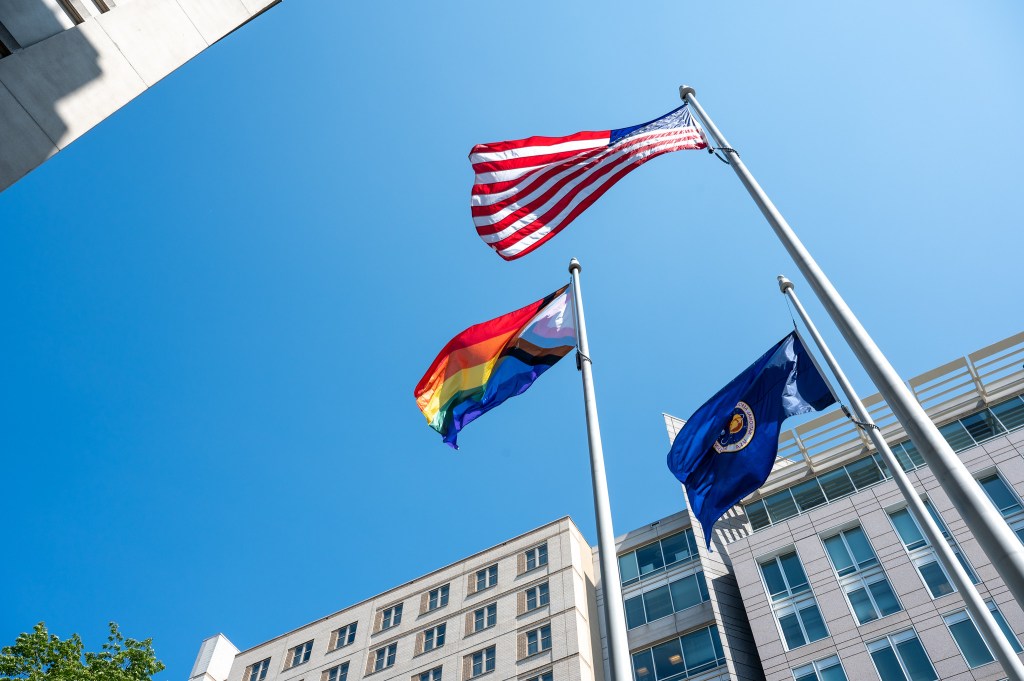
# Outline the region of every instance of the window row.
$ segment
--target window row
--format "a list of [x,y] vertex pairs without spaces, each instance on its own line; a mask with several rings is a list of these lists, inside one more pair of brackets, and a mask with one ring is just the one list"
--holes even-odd
[[625,600],[625,611],[628,629],[632,629],[710,600],[703,571],[697,572],[673,581],[668,584],[645,592],[641,594]]
[[[854,493],[892,477],[880,455],[875,453],[847,465],[771,495],[745,506],[745,510],[754,532]],[[1024,426],[1024,397],[1017,396],[941,427],[940,431],[955,451],[963,451],[1004,433]],[[924,466],[923,457],[913,444],[909,440],[890,446],[904,471],[909,471]]]
[[[494,670],[495,662],[495,648],[492,646],[466,656],[464,678],[471,678],[484,675]],[[323,671],[319,681],[346,681],[350,663],[346,662]],[[443,681],[443,666],[437,666],[413,675],[409,681]],[[554,681],[553,671],[549,669],[525,680],[527,681]]]
[[[865,624],[902,610],[902,606],[885,573],[862,527],[853,525],[824,536],[822,542],[837,581],[858,624]],[[786,649],[793,649],[829,635],[796,550],[789,551],[759,560],[760,572]],[[891,509],[888,514],[907,553],[932,597],[939,598],[955,591],[946,571],[939,562],[934,549],[923,535],[917,522],[906,508]],[[953,541],[940,517],[926,500],[925,504],[971,579],[977,581],[975,574]]]
[[618,557],[621,580],[623,585],[634,583],[644,578],[658,573],[671,566],[697,558],[697,548],[692,529],[688,529],[681,532],[671,535],[622,555]]
[[[867,649],[881,681],[937,681],[938,677],[932,664],[915,631],[907,629],[867,643]],[[969,668],[973,669],[995,661],[967,612],[962,610],[943,617],[945,623]],[[838,656],[834,655],[791,670],[795,681],[847,681],[847,677]],[[988,606],[1015,651],[1019,653],[1024,650],[993,603],[989,602]]]
[[717,626],[711,625],[632,654],[632,662],[635,681],[674,681],[687,678],[726,664]]

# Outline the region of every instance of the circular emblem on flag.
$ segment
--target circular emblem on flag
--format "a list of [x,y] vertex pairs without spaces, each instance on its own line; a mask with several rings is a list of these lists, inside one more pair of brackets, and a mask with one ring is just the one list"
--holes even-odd
[[745,448],[752,440],[755,430],[755,420],[751,407],[741,400],[734,409],[730,419],[718,438],[713,444],[714,450],[718,453],[736,452]]

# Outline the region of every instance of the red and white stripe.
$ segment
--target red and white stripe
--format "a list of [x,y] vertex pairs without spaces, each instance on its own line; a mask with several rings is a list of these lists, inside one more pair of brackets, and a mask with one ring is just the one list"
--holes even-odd
[[521,140],[479,145],[473,148],[470,157],[476,175],[472,193],[471,211],[478,234],[507,261],[519,258],[536,248],[563,229],[621,178],[648,160],[672,151],[705,148],[706,143],[699,129],[690,120],[686,126],[650,129],[647,125],[609,146],[611,131],[583,132],[563,137],[533,137]]

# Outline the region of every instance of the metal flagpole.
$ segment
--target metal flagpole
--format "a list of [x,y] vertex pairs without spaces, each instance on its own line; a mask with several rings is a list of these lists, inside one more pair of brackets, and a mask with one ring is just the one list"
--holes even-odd
[[577,361],[582,377],[598,537],[599,559],[603,585],[605,621],[607,631],[609,662],[612,673],[612,681],[631,681],[632,675],[625,619],[620,576],[615,548],[614,536],[594,388],[579,276],[581,266],[577,259],[572,258],[569,265],[572,281],[575,321],[578,343]]
[[693,107],[721,150],[726,153],[731,166],[823,305],[864,368],[951,500],[1017,601],[1024,604],[1024,547],[1011,530],[941,434],[804,246],[696,99],[695,90],[688,86],[680,86],[680,97]]
[[914,516],[964,600],[972,619],[980,631],[989,648],[1008,676],[1016,681],[1024,681],[1024,667],[994,618],[933,519],[849,381],[832,354],[796,295],[793,283],[781,274],[778,278],[780,291],[790,299],[822,355],[847,397],[856,419],[855,423],[866,431],[876,449],[883,458]]

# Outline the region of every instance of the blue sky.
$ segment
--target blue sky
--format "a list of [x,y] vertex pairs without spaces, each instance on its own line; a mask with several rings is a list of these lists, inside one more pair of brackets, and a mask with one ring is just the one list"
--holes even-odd
[[629,126],[678,106],[677,85],[688,83],[902,375],[910,377],[1021,330],[1020,169],[1024,11],[1018,3],[718,3],[713,5],[576,3],[357,3],[287,0],[183,67],[0,196],[0,447],[4,462],[5,559],[0,566],[0,643],[44,620],[61,637],[79,631],[95,649],[112,619],[133,637],[153,636],[169,680],[187,678],[201,639],[221,631],[242,649],[566,514],[596,541],[579,377],[570,361],[555,366],[527,393],[467,427],[455,454],[422,421],[411,390],[435,354],[457,331],[540,298],[566,281],[569,257],[580,258],[615,526],[622,533],[679,510],[683,495],[663,462],[668,445],[661,412],[686,416],[788,331],[791,321],[774,276],[788,273],[863,395],[874,392],[730,169],[703,152],[679,152],[640,167],[539,252],[505,264],[476,238],[469,215],[469,148],[479,142]]

